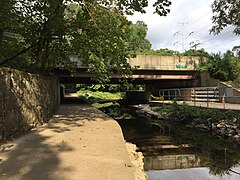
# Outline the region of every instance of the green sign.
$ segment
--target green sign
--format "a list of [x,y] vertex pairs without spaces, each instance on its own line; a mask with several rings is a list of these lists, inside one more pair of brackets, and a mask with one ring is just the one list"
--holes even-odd
[[187,65],[176,65],[176,68],[182,69],[183,68],[187,68]]

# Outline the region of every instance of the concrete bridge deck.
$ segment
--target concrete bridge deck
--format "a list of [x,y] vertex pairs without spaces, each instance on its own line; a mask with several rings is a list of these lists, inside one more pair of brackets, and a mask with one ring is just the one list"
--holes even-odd
[[[198,68],[197,68],[200,63],[204,62],[205,58],[196,56],[176,56],[178,55],[169,56],[145,55],[138,55],[134,58],[128,59],[128,62],[133,69],[134,67],[133,74],[126,78],[132,83],[139,84],[145,84],[150,82],[173,81],[185,81],[183,80],[190,81],[195,81],[198,77]],[[72,62],[75,64],[76,70],[74,73],[69,72],[60,68],[56,68],[54,71],[55,74],[59,79],[61,83],[83,83],[94,84],[97,82],[92,79],[97,76],[96,74],[88,72],[89,68],[83,65],[81,60],[73,57]],[[120,76],[118,75],[113,75],[109,77],[110,83],[115,83],[119,84],[119,80]]]
[[66,104],[60,106],[59,110],[47,124],[37,128],[28,134],[17,139],[0,146],[0,180],[7,180],[19,179],[24,180],[56,180],[58,179],[65,180],[130,180],[134,179],[134,169],[131,165],[125,143],[120,126],[112,119],[98,110],[86,104]]

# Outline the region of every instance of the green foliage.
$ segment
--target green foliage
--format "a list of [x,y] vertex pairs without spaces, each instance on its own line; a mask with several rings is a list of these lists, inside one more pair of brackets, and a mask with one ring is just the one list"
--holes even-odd
[[238,66],[240,62],[239,59],[239,57],[235,57],[233,53],[234,52],[228,51],[222,55],[221,54],[221,53],[212,54],[205,63],[200,65],[199,69],[202,71],[208,71],[212,77],[223,81],[235,81],[239,73],[239,69]]
[[112,84],[108,85],[108,91],[112,93],[119,92],[121,87],[120,85],[115,84]]
[[151,46],[151,43],[146,39],[147,31],[147,25],[142,21],[137,21],[136,24],[132,24],[130,27],[130,37],[127,43],[128,48],[129,47],[132,54],[143,52],[145,50],[150,50]]
[[210,56],[208,52],[207,52],[203,49],[197,50],[191,49],[183,53],[182,54],[182,55],[187,56],[197,56],[209,58],[209,56]]
[[132,115],[128,114],[127,112],[122,110],[120,107],[119,103],[115,102],[111,102],[107,103],[93,103],[92,105],[97,108],[103,111],[108,114],[108,115],[116,120],[123,119],[131,119],[133,118]]
[[93,92],[92,97],[102,99],[121,99],[123,94],[121,93],[116,93],[112,94],[114,93],[105,92],[95,91],[97,92]]
[[144,91],[145,89],[145,85],[133,84],[129,84],[126,88],[126,90],[131,91]]
[[160,114],[164,113],[168,113],[173,112],[174,108],[174,106],[166,105],[163,104],[163,106],[156,106],[151,108],[152,110],[160,113]]
[[94,99],[109,100],[114,100],[121,99],[124,95],[124,93],[112,93],[108,92],[94,91],[94,92],[87,90],[81,90],[77,92],[78,96],[84,99],[88,99],[90,98]]
[[95,84],[97,85],[93,85],[89,88],[92,89],[94,91],[99,91],[103,89],[104,89],[104,85],[102,84]]
[[94,103],[93,102],[92,106],[99,109],[104,108],[110,108],[111,107],[112,108],[118,106],[119,106],[119,104],[115,102],[101,103],[96,103],[98,102]]
[[121,85],[117,84],[95,84],[91,85],[81,84],[77,84],[76,87],[77,88],[80,90],[96,91],[110,92],[113,93],[119,92],[124,90],[126,89],[122,89],[123,87]]
[[180,53],[178,51],[170,50],[166,48],[165,49],[153,50],[147,50],[147,49],[141,52],[139,52],[139,54],[150,55],[154,55],[165,56],[180,55]]
[[178,99],[176,97],[172,99],[172,101],[173,105],[177,105],[177,103]]
[[240,12],[239,1],[237,0],[215,0],[212,5],[213,17],[213,21],[214,25],[211,30],[212,33],[219,34],[223,29],[229,25],[231,25],[235,27],[234,32],[237,36],[238,35],[240,34]]
[[226,113],[216,109],[211,109],[195,107],[184,105],[179,105],[176,103],[171,104],[173,105],[165,105],[151,108],[152,110],[160,113],[161,114],[167,114],[168,118],[170,119],[174,119],[178,121],[184,122],[187,126],[192,127],[193,127],[197,124],[205,124],[210,127],[212,122],[213,123],[220,121],[218,120],[226,119],[233,120],[235,117],[240,123],[240,117],[238,113],[230,112],[231,111],[226,112]]
[[81,90],[77,92],[78,96],[83,99],[87,99],[91,96],[92,92],[90,92],[87,90]]
[[[144,0],[128,1],[118,0],[83,1],[75,0],[61,0],[57,1],[49,0],[2,0],[0,12],[0,52],[1,64],[6,64],[10,66],[19,66],[26,70],[36,72],[49,71],[58,65],[68,70],[74,69],[75,64],[69,60],[72,56],[76,56],[76,59],[81,60],[83,65],[96,74],[97,80],[104,82],[109,81],[108,77],[113,74],[117,74],[123,77],[125,77],[131,73],[131,69],[127,61],[130,51],[126,44],[130,38],[131,30],[130,23],[123,14],[131,14],[136,11],[144,13],[144,8],[148,6],[148,1]],[[154,5],[156,13],[160,15],[166,15],[169,11],[168,7],[172,4],[167,0],[157,0]],[[143,24],[139,23],[139,32],[147,29]],[[145,39],[146,46],[140,48],[149,48],[149,42]]]
[[121,108],[121,107],[118,103],[114,102],[113,102],[112,106],[109,106],[100,108],[100,110],[101,110],[107,114],[111,117],[115,119],[116,120],[123,120],[134,119],[134,117],[125,110],[127,109]]
[[[146,0],[109,0],[102,0],[102,2],[108,5],[110,4],[114,6],[114,7],[118,6],[119,10],[124,11],[129,15],[132,15],[134,11],[139,11],[137,12],[145,13],[145,12],[144,8],[148,6],[148,1]],[[155,8],[154,13],[155,13],[161,16],[166,16],[170,11],[169,6],[171,5],[171,1],[167,0],[155,0],[154,5],[153,3],[154,10]]]
[[141,52],[140,52],[137,54],[151,55],[168,56],[172,56],[176,55],[181,56],[195,56],[206,57],[208,58],[209,56],[208,51],[207,53],[204,49],[196,50],[191,49],[183,53],[165,48],[166,49],[152,50],[145,50]]

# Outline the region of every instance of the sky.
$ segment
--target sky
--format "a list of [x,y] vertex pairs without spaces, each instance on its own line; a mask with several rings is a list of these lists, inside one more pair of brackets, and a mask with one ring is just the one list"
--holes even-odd
[[150,5],[146,10],[146,14],[136,13],[132,16],[126,17],[135,24],[138,20],[143,21],[147,24],[148,28],[147,39],[152,43],[152,49],[157,50],[157,49],[166,48],[182,52],[191,48],[194,49],[193,45],[197,45],[195,49],[199,49],[203,48],[210,53],[225,52],[229,49],[232,50],[233,46],[240,45],[240,36],[235,36],[233,33],[233,27],[228,27],[223,30],[220,35],[215,35],[209,34],[209,30],[211,29],[212,25],[212,16],[211,5],[214,0],[172,0],[172,4],[170,8],[171,12],[165,17],[161,17],[158,15],[153,13],[154,10],[151,5],[155,0],[150,0]]

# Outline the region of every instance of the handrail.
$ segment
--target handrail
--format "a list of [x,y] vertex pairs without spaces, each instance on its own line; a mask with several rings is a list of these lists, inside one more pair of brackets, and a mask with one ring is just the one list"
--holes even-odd
[[226,103],[240,104],[240,93],[239,89],[240,87],[218,86],[214,86],[212,87],[201,87],[183,88],[163,89],[159,90],[159,96],[166,100],[166,99],[171,100],[174,98],[179,98],[183,100],[183,101],[202,102],[207,102],[208,107],[210,102],[222,103],[225,108]]

